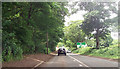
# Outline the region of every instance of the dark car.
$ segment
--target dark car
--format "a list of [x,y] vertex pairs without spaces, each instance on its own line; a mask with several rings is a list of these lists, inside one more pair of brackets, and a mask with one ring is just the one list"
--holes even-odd
[[66,57],[66,52],[65,48],[59,48],[58,51],[58,56],[61,54],[65,54]]

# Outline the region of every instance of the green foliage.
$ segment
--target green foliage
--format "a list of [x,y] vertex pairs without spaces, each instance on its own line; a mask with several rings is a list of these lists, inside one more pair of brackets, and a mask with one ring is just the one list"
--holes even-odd
[[92,48],[91,47],[87,47],[85,48],[81,48],[77,49],[77,52],[76,50],[72,52],[76,53],[76,52],[81,54],[85,54],[91,52],[92,50]]
[[[1,60],[5,61],[9,61],[12,60],[11,48],[9,47],[8,47],[5,49],[4,50],[2,53],[2,57],[3,59]],[[6,51],[7,51],[7,52],[6,53]]]
[[2,49],[3,61],[8,61],[12,60],[21,59],[23,54],[41,53],[45,53],[45,55],[47,51],[46,44],[47,38],[46,34],[48,33],[48,52],[55,51],[55,47],[60,40],[60,38],[62,38],[64,34],[63,35],[64,20],[64,16],[67,15],[67,8],[63,7],[68,3],[52,2],[16,2],[4,2],[6,3],[2,3],[2,8],[3,16],[2,14],[3,30],[3,45]]
[[85,55],[88,55],[97,56],[109,58],[116,59],[118,59],[119,54],[118,51],[118,45],[116,44],[117,45],[113,45],[109,47],[98,49],[94,49],[91,47],[81,48],[74,51],[72,52],[77,53]]
[[[44,53],[47,54],[47,48],[44,48]],[[48,47],[48,55],[51,51]]]
[[[78,3],[74,3],[76,4],[75,6],[78,4],[79,6],[78,11],[79,9],[81,10],[88,11],[84,16],[84,20],[81,26],[81,27],[85,33],[86,35],[87,33],[89,39],[90,38],[92,37],[96,39],[96,48],[99,48],[99,42],[100,38],[102,39],[106,39],[106,36],[109,35],[110,32],[111,31],[107,29],[115,22],[113,19],[110,19],[110,14],[113,13],[117,13],[117,10],[115,6],[112,6],[117,4],[113,3],[103,3],[89,2],[78,2]],[[110,7],[108,9],[104,8],[106,7]],[[91,32],[95,32],[96,33],[91,33]]]
[[79,53],[79,52],[78,48],[77,50],[74,50],[73,53]]
[[118,53],[118,46],[114,46],[116,47],[110,47],[98,50],[91,51],[93,52],[89,55],[98,56],[105,57],[109,58],[118,59],[119,54]]
[[88,47],[95,47],[96,46],[95,43],[95,39],[87,39],[86,42]]
[[76,47],[76,43],[79,41],[84,41],[85,39],[85,34],[82,30],[80,26],[82,23],[82,21],[80,20],[76,20],[78,21],[73,21],[69,22],[70,25],[64,28],[65,35],[64,38],[65,41],[63,42],[68,45],[66,46],[72,47]]
[[60,47],[62,47],[64,44],[65,43],[59,42],[57,46]]
[[11,33],[3,32],[3,39],[4,41],[2,43],[3,47],[2,48],[3,51],[2,52],[3,61],[9,61],[15,59],[13,58],[20,60],[18,59],[22,59],[22,55],[23,51],[20,46],[21,45],[17,44],[18,40],[13,37],[15,36],[14,33]]
[[74,43],[69,40],[66,41],[66,46],[71,48],[72,47],[74,46]]
[[118,45],[119,44],[118,39],[117,40],[113,40],[112,43],[114,45],[110,45],[113,46],[117,44]]
[[111,36],[112,35],[109,35],[105,38],[107,39],[100,39],[100,46],[108,47],[113,44],[113,42],[112,44],[113,40]]

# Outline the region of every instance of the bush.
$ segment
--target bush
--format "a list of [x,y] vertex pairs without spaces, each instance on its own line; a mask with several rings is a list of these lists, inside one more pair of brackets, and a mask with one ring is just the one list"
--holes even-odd
[[[15,58],[16,60],[19,60],[22,59],[24,57],[22,56],[23,50],[19,46],[18,47],[16,47],[16,49],[13,49],[15,51],[13,52],[13,59]],[[14,48],[15,48],[15,47]]]
[[74,45],[74,43],[72,41],[68,40],[66,42],[66,46],[69,47],[73,47]]
[[[47,48],[44,48],[45,54],[47,54]],[[48,47],[48,54],[51,53],[50,49]]]
[[80,48],[74,51],[74,53],[79,53],[85,55],[99,56],[104,57],[116,59],[118,59],[119,54],[118,53],[118,45],[112,45],[112,46],[104,48],[98,49],[94,49],[90,47],[82,48]]
[[45,49],[44,51],[45,47],[45,44],[42,43],[36,46],[35,47],[35,53],[45,53]]
[[110,55],[111,56],[115,55],[118,56],[118,47],[110,47],[108,51],[105,52],[106,55]]
[[77,50],[74,50],[73,53],[79,53],[79,52],[78,48]]
[[91,47],[87,47],[85,48],[81,48],[81,50],[79,50],[79,53],[82,54],[87,54],[91,52],[92,50],[92,48]]
[[14,59],[14,60],[18,59],[22,59],[22,54],[23,52],[19,44],[17,44],[18,40],[13,37],[15,36],[14,33],[11,33],[3,32],[3,38],[2,51],[2,60],[5,61],[9,61]]
[[[29,26],[27,27],[25,26],[24,27],[19,27],[16,29],[16,33],[15,33],[17,39],[19,40],[19,44],[21,44],[21,47],[23,51],[23,54],[31,54],[31,53],[34,53],[35,50],[35,45],[33,40],[33,31],[32,31],[32,28],[31,28]],[[22,32],[21,34],[20,32]],[[23,34],[24,33],[24,34]]]
[[80,48],[76,50],[72,51],[75,53],[86,54],[87,54],[91,52],[92,50],[92,48],[91,47],[88,47],[84,48]]
[[2,55],[2,60],[4,61],[8,61],[12,60],[12,56],[13,57],[11,52],[11,48],[9,47],[7,47],[3,50]]

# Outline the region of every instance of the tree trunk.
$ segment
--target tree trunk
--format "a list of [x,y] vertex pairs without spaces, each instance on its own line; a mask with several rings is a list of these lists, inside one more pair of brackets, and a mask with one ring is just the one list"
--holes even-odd
[[[31,17],[32,5],[31,3],[30,6],[28,13],[28,18],[29,20],[27,21],[29,21]],[[28,22],[28,24],[29,26],[30,22]]]
[[78,49],[77,46],[77,42],[79,41],[75,41],[76,50]]
[[100,37],[96,36],[96,49],[99,49],[99,38]]
[[77,44],[76,46],[76,51],[77,49]]
[[97,29],[96,34],[96,49],[99,49],[99,29]]
[[48,31],[47,33],[47,55],[48,53]]

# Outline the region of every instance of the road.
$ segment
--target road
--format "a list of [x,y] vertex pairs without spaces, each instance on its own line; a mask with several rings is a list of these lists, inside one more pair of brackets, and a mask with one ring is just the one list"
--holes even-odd
[[37,67],[118,67],[118,62],[106,60],[107,59],[102,59],[93,57],[85,56],[80,55],[71,53],[67,53],[67,54],[65,57],[64,54],[62,54],[59,56],[58,57],[56,53],[56,56],[52,58],[49,62],[45,62]]

